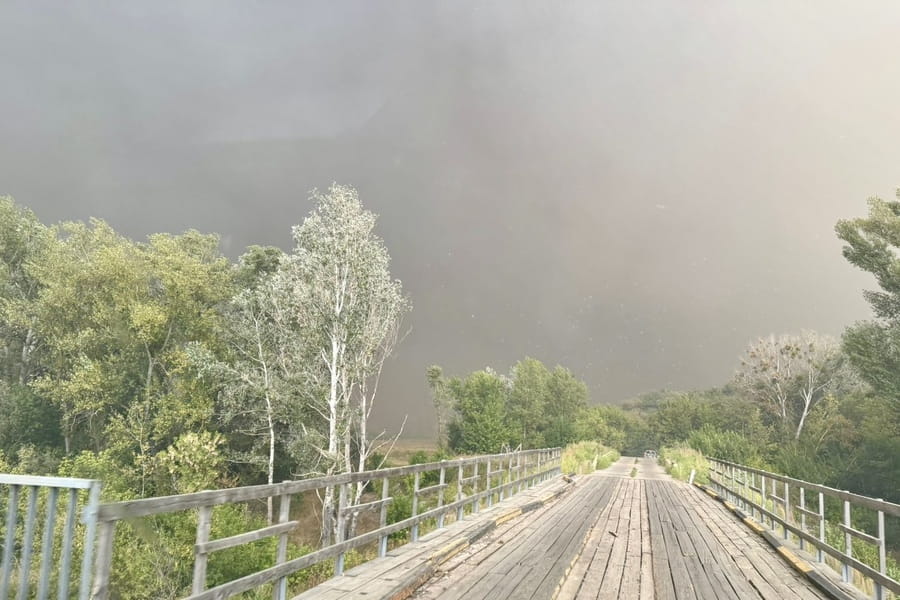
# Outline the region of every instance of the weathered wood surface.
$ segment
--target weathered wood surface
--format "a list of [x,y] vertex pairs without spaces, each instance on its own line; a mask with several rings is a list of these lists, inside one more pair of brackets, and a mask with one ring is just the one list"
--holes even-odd
[[567,493],[573,486],[561,478],[557,478],[552,481],[520,493],[468,517],[445,528],[433,531],[418,540],[390,551],[385,557],[375,559],[348,571],[341,577],[335,577],[295,598],[295,600],[328,600],[334,598],[348,599],[405,597],[430,578],[436,566],[446,563],[451,557],[460,553],[491,530],[508,529],[511,523],[527,523],[553,498]]
[[[701,490],[670,479],[650,460],[623,459],[605,474],[580,479],[573,491],[553,504],[503,526],[445,563],[439,572],[412,596],[419,599],[438,600],[503,598],[520,599],[580,599],[611,598],[675,600],[701,600],[726,598],[810,600],[827,597],[786,563],[764,540]],[[637,477],[629,477],[633,466],[640,468]]]

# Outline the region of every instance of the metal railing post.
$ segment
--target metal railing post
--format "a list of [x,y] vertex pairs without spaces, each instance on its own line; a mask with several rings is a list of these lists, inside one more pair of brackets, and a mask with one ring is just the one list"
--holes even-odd
[[[78,489],[68,489],[68,499],[63,536],[61,561],[58,578],[58,598],[69,598],[69,591],[71,562],[72,554],[71,550],[76,521],[76,511],[78,500]],[[95,588],[99,585],[101,590],[105,589],[109,576],[109,567],[104,568],[104,564],[98,560],[98,568],[95,579]],[[105,596],[95,594],[95,597],[105,600]]]
[[[879,510],[877,513],[877,535],[879,540],[878,544],[879,564],[879,573],[887,576],[886,549],[885,520],[883,511]],[[885,590],[881,583],[875,582],[875,600],[885,600]]]
[[34,525],[37,515],[38,486],[28,486],[29,493],[28,510],[25,525],[25,530],[22,548],[22,555],[20,561],[18,599],[25,600],[28,596],[30,580],[29,575],[34,532]]
[[41,561],[37,599],[44,600],[48,597],[51,561],[52,555],[53,537],[58,499],[59,488],[53,487],[49,489],[47,504],[47,511],[45,520],[43,537],[41,548]]
[[6,530],[2,563],[2,574],[0,574],[0,598],[7,598],[10,577],[13,564],[13,550],[15,546],[16,537],[17,517],[19,493],[19,485],[11,484],[7,509]]

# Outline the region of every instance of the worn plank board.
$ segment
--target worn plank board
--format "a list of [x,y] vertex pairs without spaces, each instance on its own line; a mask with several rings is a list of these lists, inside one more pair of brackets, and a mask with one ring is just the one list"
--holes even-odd
[[816,600],[825,598],[739,519],[697,488],[670,479],[666,476],[628,477],[631,465],[621,464],[616,474],[595,477],[605,485],[593,484],[590,477],[582,479],[578,489],[544,511],[536,511],[527,524],[512,527],[482,548],[460,559],[464,565],[435,580],[437,585],[422,588],[413,596],[425,600],[485,600],[489,598],[574,600],[624,598],[648,600],[708,600],[726,598],[769,600]]
[[592,558],[598,544],[597,538],[606,534],[609,521],[615,521],[618,517],[618,503],[617,498],[624,480],[620,480],[608,489],[609,498],[597,519],[584,537],[579,554],[570,565],[570,570],[561,585],[556,600],[572,600],[577,596],[592,563]]

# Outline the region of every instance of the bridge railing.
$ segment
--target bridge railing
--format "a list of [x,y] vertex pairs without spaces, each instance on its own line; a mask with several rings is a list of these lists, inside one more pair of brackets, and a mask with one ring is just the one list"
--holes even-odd
[[67,600],[71,597],[87,600],[90,590],[97,508],[99,504],[101,485],[97,480],[5,474],[0,474],[0,512],[5,514],[0,529],[3,547],[0,565],[0,600],[14,597],[45,599],[52,596],[62,600]]
[[818,562],[836,564],[844,582],[852,583],[866,593],[873,593],[877,600],[884,600],[889,592],[900,595],[900,581],[889,574],[887,558],[887,536],[886,517],[900,523],[900,505],[718,459],[710,459],[710,481],[715,491],[770,529],[788,539],[795,538],[801,550],[812,552]]
[[[110,596],[110,577],[116,526],[120,522],[185,511],[197,511],[196,541],[193,550],[193,578],[189,600],[220,600],[272,583],[274,600],[287,599],[287,579],[292,573],[333,559],[335,574],[342,574],[346,552],[366,547],[379,556],[387,554],[389,538],[408,532],[408,539],[415,541],[424,525],[432,523],[440,529],[451,519],[462,520],[466,512],[475,513],[493,503],[559,474],[561,449],[552,448],[485,455],[437,462],[278,483],[199,492],[190,494],[102,504],[97,511],[98,533],[96,567],[92,598],[104,600]],[[332,543],[302,556],[288,559],[288,538],[300,525],[291,512],[291,498],[297,494],[323,493],[330,488],[336,499],[336,536]],[[278,543],[273,566],[207,589],[207,567],[210,554],[276,536]],[[278,521],[263,528],[219,539],[210,539],[215,506],[266,501],[270,498],[278,501]],[[411,510],[394,523],[388,523],[388,508],[397,498],[398,491],[411,501]],[[377,526],[367,531],[351,528],[358,516],[369,512],[378,514]],[[361,483],[369,492],[354,504],[355,490]]]

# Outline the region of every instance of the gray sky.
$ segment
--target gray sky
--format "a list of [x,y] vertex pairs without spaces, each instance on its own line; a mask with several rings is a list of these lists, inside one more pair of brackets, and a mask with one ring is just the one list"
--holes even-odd
[[0,6],[0,192],[33,209],[46,222],[99,216],[130,236],[192,228],[222,234],[224,252],[235,258],[248,244],[290,245],[289,228],[309,212],[308,191],[335,181],[356,185],[366,206],[381,215],[379,228],[414,307],[411,333],[388,366],[379,420],[390,427],[405,412],[414,434],[429,434],[433,420],[423,372],[433,362],[459,375],[490,364],[502,372],[524,355],[568,366],[590,384],[594,402],[616,402],[650,389],[706,387],[726,382],[747,342],[755,336],[809,328],[838,336],[847,324],[870,315],[860,291],[872,282],[844,261],[832,229],[836,219],[864,215],[867,196],[891,197],[900,179],[900,2],[685,2],[494,2],[413,0],[408,2],[54,2],[5,0]]

